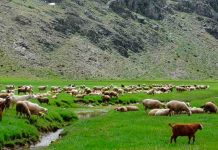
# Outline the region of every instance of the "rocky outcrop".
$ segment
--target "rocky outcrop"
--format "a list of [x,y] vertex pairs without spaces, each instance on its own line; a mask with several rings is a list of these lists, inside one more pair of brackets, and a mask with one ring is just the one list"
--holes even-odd
[[218,1],[216,0],[200,0],[202,1],[198,0],[178,0],[178,3],[175,8],[176,8],[176,10],[185,12],[189,13],[193,13],[193,12],[199,15],[200,15],[211,18],[218,19],[217,17],[218,15]]
[[107,3],[107,7],[110,8],[117,13],[120,14],[128,12],[128,10],[133,11],[140,14],[150,18],[159,20],[164,18],[164,16],[166,13],[167,8],[166,4],[166,0],[111,0]]

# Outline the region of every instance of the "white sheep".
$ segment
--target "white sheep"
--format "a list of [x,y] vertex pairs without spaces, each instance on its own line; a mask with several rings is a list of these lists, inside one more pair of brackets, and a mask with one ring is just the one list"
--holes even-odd
[[34,103],[27,101],[22,101],[27,104],[28,107],[31,114],[32,115],[36,115],[41,116],[42,113],[47,113],[48,109],[47,111],[47,108],[42,107],[35,103]]
[[192,114],[205,113],[204,109],[200,108],[199,108],[194,107],[190,109],[192,113]]
[[156,111],[155,116],[166,116],[170,115],[170,109],[160,109]]
[[142,102],[145,108],[145,111],[147,108],[152,109],[165,107],[165,104],[159,101],[160,100],[148,99],[144,99],[146,100],[142,100],[144,101]]
[[177,100],[173,100],[171,101],[166,104],[166,107],[170,109],[170,113],[172,113],[174,111],[176,113],[182,113],[180,112],[184,111],[189,115],[193,114],[192,113],[191,111],[185,102],[182,102]]
[[128,112],[129,111],[138,111],[140,109],[136,106],[126,106]]
[[127,112],[128,111],[126,107],[124,106],[119,107],[115,108],[116,111],[125,112]]
[[150,116],[154,116],[155,114],[159,109],[153,109],[149,111],[148,115]]
[[24,101],[28,100],[32,98],[34,98],[34,96],[32,95],[24,95],[20,96],[16,95],[12,95],[11,98],[12,106],[19,101]]

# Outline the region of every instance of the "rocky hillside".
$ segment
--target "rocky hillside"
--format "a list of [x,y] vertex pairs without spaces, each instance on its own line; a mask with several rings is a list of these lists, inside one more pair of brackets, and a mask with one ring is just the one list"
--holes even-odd
[[[218,79],[218,0],[50,0],[46,1],[42,0],[1,0],[0,5],[0,71],[1,75],[39,77],[58,77],[74,79]],[[51,2],[55,2],[55,7],[48,4]]]

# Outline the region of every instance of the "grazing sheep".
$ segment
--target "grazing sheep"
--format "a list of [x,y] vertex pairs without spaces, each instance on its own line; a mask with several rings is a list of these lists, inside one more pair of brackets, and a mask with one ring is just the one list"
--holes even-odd
[[52,99],[57,99],[58,95],[56,94],[52,96]]
[[104,103],[108,103],[110,101],[111,97],[108,95],[104,95],[102,96],[102,100]]
[[85,88],[84,91],[84,93],[88,95],[89,94],[93,91],[89,88]]
[[161,109],[153,109],[149,111],[148,115],[150,116],[154,116],[157,111]]
[[203,128],[202,124],[197,123],[193,124],[175,124],[173,125],[169,124],[169,125],[172,129],[173,133],[170,140],[170,143],[172,143],[173,138],[175,143],[176,143],[176,138],[179,136],[188,136],[189,138],[188,144],[189,143],[190,145],[190,141],[192,137],[193,139],[193,144],[195,141],[195,134],[198,129],[201,129],[199,130],[203,129]]
[[5,107],[8,109],[10,107],[11,103],[11,96],[10,98],[9,96],[5,98]]
[[95,86],[94,88],[93,86],[93,91],[92,92],[100,91],[104,88],[103,87]]
[[48,86],[39,86],[38,89],[40,91],[45,91],[47,87]]
[[140,109],[136,106],[126,106],[128,112],[129,111],[138,111]]
[[170,115],[170,109],[161,109],[157,110],[157,112],[155,114],[155,116],[166,116]]
[[217,111],[217,106],[212,102],[208,102],[204,105],[200,107],[203,108],[205,112],[216,113]]
[[49,99],[45,97],[40,96],[38,98],[37,96],[37,100],[40,102],[38,103],[44,103],[49,104]]
[[176,91],[181,92],[189,90],[185,87],[179,86],[178,86],[176,87]]
[[119,98],[118,97],[118,93],[114,91],[111,91],[109,95],[111,97]]
[[154,95],[155,94],[155,90],[153,89],[151,89],[146,92],[146,93],[150,95]]
[[31,114],[28,107],[26,103],[23,103],[23,101],[20,101],[16,103],[16,112],[17,116],[22,116],[23,115],[29,118],[30,118]]
[[117,93],[123,95],[124,91],[123,89],[118,89]]
[[15,86],[13,85],[6,85],[5,89],[6,87],[6,90],[14,90],[15,88]]
[[30,99],[34,97],[33,95],[24,95],[20,96],[16,95],[12,95],[14,96],[11,96],[12,106],[19,101],[25,101]]
[[146,111],[147,107],[149,109],[153,109],[158,108],[165,107],[165,104],[162,103],[158,100],[148,99],[144,99],[146,100],[142,100],[144,101],[142,102],[145,108]]
[[58,86],[51,86],[50,91],[53,93],[61,93],[62,91],[60,87]]
[[34,115],[42,116],[41,115],[43,114],[41,113],[46,113],[46,115],[48,110],[47,109],[42,107],[37,104],[27,101],[22,101],[18,102],[19,105],[23,105],[23,108],[26,109],[28,108],[28,110],[21,110],[20,108],[15,110],[18,110],[18,112],[23,113],[25,112],[27,116]]
[[79,91],[75,89],[73,89],[72,91],[71,89],[71,95],[73,96],[77,96],[75,95],[79,94]]
[[195,86],[191,86],[187,89],[190,91],[196,90],[196,87]]
[[171,101],[166,104],[166,107],[170,109],[170,116],[174,110],[175,113],[182,113],[180,112],[185,111],[190,117],[191,113],[191,112],[189,108],[185,102],[177,101],[178,100],[173,100]]
[[194,107],[190,109],[193,115],[194,114],[205,113],[204,109],[200,108],[199,108]]
[[13,94],[15,94],[15,90],[6,90],[6,93]]
[[32,86],[19,86],[18,91],[18,95],[21,93],[25,93],[23,94],[29,93],[29,94],[33,93]]
[[106,95],[110,95],[110,91],[103,91],[102,94]]
[[77,97],[75,98],[82,99],[87,95],[85,94],[79,94],[75,96]]
[[127,112],[128,111],[126,107],[124,106],[119,107],[115,108],[116,111],[125,112]]
[[9,96],[11,96],[11,94],[9,93],[0,93],[0,98],[5,98]]

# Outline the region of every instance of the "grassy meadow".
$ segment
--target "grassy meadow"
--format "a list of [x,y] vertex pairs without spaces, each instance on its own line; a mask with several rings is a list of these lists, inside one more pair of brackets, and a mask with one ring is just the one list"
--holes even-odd
[[[58,128],[64,128],[64,132],[66,135],[59,140],[53,143],[48,147],[46,149],[74,149],[148,149],[193,149],[200,150],[205,149],[207,150],[216,148],[218,139],[217,134],[218,127],[217,114],[194,114],[190,116],[185,115],[176,115],[171,117],[155,116],[147,116],[148,111],[144,111],[141,102],[142,99],[149,98],[158,99],[162,101],[167,101],[175,99],[190,102],[191,106],[199,107],[208,101],[213,101],[218,104],[218,81],[84,81],[79,80],[77,81],[53,79],[55,80],[47,80],[35,79],[31,80],[27,79],[20,79],[6,78],[0,78],[0,90],[4,89],[6,85],[10,84],[19,85],[34,85],[34,93],[38,93],[37,86],[41,85],[54,86],[59,86],[63,87],[70,84],[85,85],[89,87],[98,86],[110,86],[108,85],[120,86],[121,84],[128,85],[147,84],[145,85],[158,84],[165,84],[170,83],[176,85],[186,85],[199,84],[209,85],[210,89],[182,92],[176,92],[175,89],[172,93],[162,94],[148,95],[144,93],[126,94],[122,95],[117,99],[113,98],[110,106],[104,106],[98,101],[102,98],[99,96],[85,96],[83,100],[90,100],[95,101],[91,104],[96,107],[91,108],[86,105],[74,103],[75,97],[62,92],[58,97],[58,99],[52,99],[50,96],[50,105],[42,104],[42,106],[48,108],[48,114],[43,118],[38,118],[34,116],[29,120],[25,118],[18,118],[16,115],[15,107],[5,111],[3,115],[3,119],[0,123],[1,134],[0,135],[0,141],[1,147],[4,145],[12,147],[16,144],[24,145],[26,143],[37,141],[41,132],[45,132],[54,130]],[[197,131],[195,144],[188,144],[188,137],[179,137],[176,144],[169,144],[171,133],[171,128],[167,125],[170,123],[193,123],[198,122],[204,124],[204,129]],[[110,111],[105,115],[87,119],[76,120],[75,112],[82,111],[93,111],[97,109],[106,109]],[[126,105],[132,102],[140,102],[136,105],[140,107],[140,111],[134,112],[127,112],[123,113],[114,111],[113,108],[118,104],[115,104],[118,102],[122,103],[118,105]],[[31,101],[38,103],[34,98]]]

